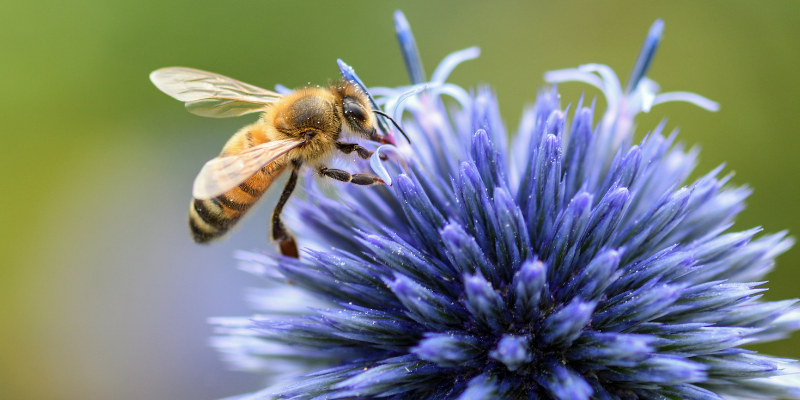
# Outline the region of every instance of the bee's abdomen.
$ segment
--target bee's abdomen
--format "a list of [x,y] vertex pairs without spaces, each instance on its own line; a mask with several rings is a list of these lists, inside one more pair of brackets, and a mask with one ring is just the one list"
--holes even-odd
[[203,200],[193,199],[190,206],[189,219],[189,225],[193,239],[198,243],[205,243],[223,235],[245,214],[267,189],[272,181],[280,172],[283,168],[275,168],[270,164],[238,187],[215,198]]
[[193,239],[198,243],[204,243],[222,235],[239,219],[237,218],[231,218],[227,216],[220,201],[217,198],[205,200],[193,199],[192,203],[190,207],[189,224]]

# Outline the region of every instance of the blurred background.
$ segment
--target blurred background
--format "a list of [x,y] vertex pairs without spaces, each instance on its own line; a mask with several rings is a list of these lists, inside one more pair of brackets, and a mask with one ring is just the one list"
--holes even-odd
[[[268,207],[262,207],[225,241],[204,248],[191,242],[186,222],[192,180],[204,162],[215,156],[232,133],[255,118],[213,120],[195,116],[150,84],[148,73],[163,66],[186,66],[218,72],[258,86],[320,84],[338,76],[335,58],[346,60],[369,86],[390,86],[408,83],[393,32],[392,11],[402,9],[413,27],[428,74],[449,53],[475,44],[482,48],[482,57],[458,67],[450,80],[466,87],[488,82],[496,89],[506,123],[513,131],[525,105],[533,101],[544,72],[591,62],[608,64],[625,80],[649,27],[657,17],[666,20],[665,38],[649,74],[665,91],[690,90],[720,102],[722,111],[713,114],[684,103],[663,104],[638,119],[637,135],[643,135],[667,115],[669,129],[680,126],[682,142],[702,146],[700,173],[726,162],[736,184],[750,183],[756,190],[736,226],[739,230],[761,225],[767,233],[787,229],[800,233],[800,166],[797,153],[800,148],[800,2],[676,1],[666,5],[654,2],[444,2],[178,1],[28,1],[0,2],[0,76],[4,77],[0,99],[0,256],[0,399],[213,399],[259,389],[263,377],[227,370],[207,341],[212,332],[207,317],[248,314],[243,290],[260,282],[235,268],[233,250],[270,246],[266,240]],[[800,297],[800,249],[781,256],[765,297],[772,300]],[[800,335],[757,348],[773,355],[800,358]],[[583,84],[562,85],[562,106],[576,102],[581,92],[600,96]]]

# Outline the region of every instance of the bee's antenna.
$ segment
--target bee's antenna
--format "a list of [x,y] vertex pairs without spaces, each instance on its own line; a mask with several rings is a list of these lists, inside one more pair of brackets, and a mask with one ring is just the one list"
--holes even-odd
[[371,110],[375,113],[383,116],[390,120],[398,129],[402,134],[409,144],[411,144],[411,142],[407,135],[397,122],[386,113],[382,111],[378,110]]

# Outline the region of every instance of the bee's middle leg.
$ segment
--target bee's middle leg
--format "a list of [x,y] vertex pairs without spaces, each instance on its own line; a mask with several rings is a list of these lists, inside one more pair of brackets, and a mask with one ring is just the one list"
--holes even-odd
[[344,170],[321,167],[318,171],[320,175],[343,182],[364,186],[372,186],[386,183],[379,177],[372,174],[365,174],[361,173],[357,174],[351,174]]
[[291,232],[286,228],[281,219],[280,215],[285,205],[295,188],[298,178],[299,164],[295,164],[288,181],[272,214],[272,225],[271,230],[273,239],[278,242],[281,252],[285,256],[290,257],[299,258],[299,253],[296,242]]

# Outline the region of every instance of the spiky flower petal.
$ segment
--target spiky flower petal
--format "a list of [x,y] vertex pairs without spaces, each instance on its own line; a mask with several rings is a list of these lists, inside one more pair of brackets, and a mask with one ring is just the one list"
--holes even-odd
[[[800,313],[792,301],[767,302],[760,299],[765,274],[773,268],[775,258],[793,244],[783,233],[756,237],[758,230],[727,232],[751,190],[730,184],[719,168],[687,184],[698,153],[675,143],[675,133],[664,136],[662,123],[634,146],[631,126],[635,115],[663,101],[684,100],[712,110],[718,105],[695,94],[658,94],[658,86],[645,77],[663,30],[662,21],[655,22],[624,91],[610,68],[594,64],[546,74],[548,82],[581,81],[602,88],[610,106],[596,125],[593,106],[562,110],[555,87],[542,89],[534,106],[526,111],[510,144],[492,91],[482,87],[471,93],[444,81],[457,63],[478,56],[477,48],[450,55],[427,82],[407,21],[398,11],[395,25],[413,86],[370,90],[391,115],[408,117],[402,122],[415,145],[383,146],[370,163],[393,186],[374,189],[341,187],[337,201],[325,195],[309,180],[307,201],[293,201],[298,236],[306,247],[302,260],[257,253],[238,254],[246,269],[266,278],[268,287],[251,298],[261,314],[251,319],[218,319],[217,347],[239,368],[268,371],[277,383],[250,398],[319,399],[323,398],[462,399],[639,399],[800,398],[800,381],[794,361],[761,355],[740,346],[782,338],[800,327]],[[345,77],[358,81],[353,70],[340,61]],[[442,96],[454,98],[458,107],[446,107]],[[388,154],[390,161],[384,163],[377,154]]]

